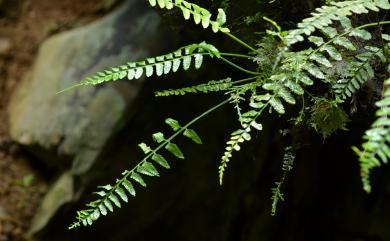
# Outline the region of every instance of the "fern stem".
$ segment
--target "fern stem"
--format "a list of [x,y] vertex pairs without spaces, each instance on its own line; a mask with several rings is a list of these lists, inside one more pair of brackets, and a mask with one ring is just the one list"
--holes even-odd
[[221,52],[220,55],[223,56],[235,57],[242,58],[251,59],[255,59],[255,57],[247,55],[242,54],[230,53]]
[[256,49],[255,49],[251,46],[240,39],[232,34],[228,32],[225,32],[225,34],[231,38],[245,47],[249,49],[254,52],[256,52]]
[[231,85],[238,84],[251,80],[258,78],[257,77],[257,76],[253,76],[255,77],[251,77],[235,81],[231,82],[233,84]]
[[73,85],[62,90],[57,92],[56,94],[60,94],[64,92],[66,92],[73,89],[83,85],[82,83],[78,83],[78,84]]
[[221,56],[220,59],[222,60],[233,67],[239,69],[239,70],[252,75],[257,75],[261,74],[259,72],[255,72],[250,70],[248,70],[232,62]]
[[314,54],[318,52],[322,47],[326,46],[331,43],[336,39],[340,37],[342,37],[350,33],[355,30],[371,27],[376,26],[390,24],[390,21],[383,21],[379,22],[371,23],[359,26],[355,28],[351,28],[350,30],[343,33],[337,36],[330,39],[330,40],[323,44],[319,47],[309,54],[309,57]]

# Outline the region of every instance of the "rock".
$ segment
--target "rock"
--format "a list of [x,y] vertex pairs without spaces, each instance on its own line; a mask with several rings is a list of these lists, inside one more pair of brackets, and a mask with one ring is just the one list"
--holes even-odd
[[1,206],[0,207],[0,219],[3,217],[7,217],[8,215],[8,214],[5,209]]
[[167,32],[160,27],[160,17],[154,12],[148,8],[143,0],[129,0],[110,15],[98,21],[83,27],[51,37],[42,44],[38,56],[31,74],[26,78],[13,95],[9,108],[10,130],[12,138],[17,142],[27,147],[37,156],[48,164],[57,168],[72,165],[72,173],[80,175],[89,170],[109,140],[120,128],[126,112],[131,106],[141,86],[143,81],[131,82],[121,81],[93,87],[84,87],[56,95],[56,92],[72,85],[90,74],[102,69],[124,63],[130,60],[135,60],[160,53],[167,45],[167,41],[159,41],[167,36]]
[[[55,93],[76,83],[85,77],[102,69],[153,55],[157,55],[171,47],[169,41],[160,41],[170,39],[167,29],[161,27],[161,20],[158,14],[151,10],[143,0],[128,0],[107,16],[89,25],[53,36],[42,43],[32,71],[22,82],[13,94],[8,108],[9,112],[10,133],[13,140],[24,146],[48,166],[56,170],[67,169],[65,173],[53,183],[34,218],[28,233],[31,239],[53,222],[53,218],[65,204],[78,197],[82,193],[90,178],[85,174],[98,161],[101,154],[109,145],[109,141],[121,129],[127,118],[127,114],[144,81],[120,81],[92,87],[83,87],[60,94]],[[82,176],[84,180],[77,184],[77,190],[73,190],[74,176]],[[62,227],[67,224],[61,223]]]
[[65,172],[55,183],[50,189],[47,193],[42,202],[35,215],[29,230],[27,236],[30,236],[44,228],[60,207],[73,199],[73,193],[74,195],[73,186],[73,178],[70,172]]
[[[12,45],[9,39],[0,37],[0,55],[5,55],[9,53],[12,48]],[[1,2],[0,0],[0,4],[1,6]]]

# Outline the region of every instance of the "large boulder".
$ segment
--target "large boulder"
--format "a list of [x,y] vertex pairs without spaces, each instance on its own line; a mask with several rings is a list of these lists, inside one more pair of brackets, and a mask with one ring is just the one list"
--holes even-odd
[[[52,219],[65,204],[81,195],[90,178],[84,174],[96,164],[100,156],[109,146],[110,141],[122,127],[144,81],[120,81],[92,87],[83,87],[65,92],[61,94],[56,93],[76,83],[85,77],[97,71],[111,66],[120,65],[130,60],[136,60],[152,55],[157,55],[171,47],[169,34],[167,30],[161,26],[161,20],[159,15],[149,8],[144,0],[127,0],[113,12],[107,16],[86,26],[53,36],[42,43],[35,63],[31,72],[18,87],[13,95],[9,107],[10,133],[13,140],[24,146],[49,167],[57,171],[68,170],[53,183],[34,218],[28,237],[32,237],[38,232],[45,229]],[[83,181],[74,187],[76,175],[82,177]]]
[[148,8],[143,0],[129,0],[114,12],[101,20],[80,28],[51,37],[42,44],[34,67],[30,76],[25,79],[13,96],[9,109],[11,137],[17,142],[28,147],[34,154],[54,168],[72,166],[72,173],[80,175],[88,171],[106,145],[109,138],[113,136],[121,126],[124,114],[131,106],[143,81],[114,83],[93,87],[85,87],[59,94],[55,93],[75,83],[86,76],[98,70],[123,63],[129,60],[134,60],[159,53],[167,47],[167,41],[160,41],[167,36],[165,31],[160,28],[160,17],[154,12]]

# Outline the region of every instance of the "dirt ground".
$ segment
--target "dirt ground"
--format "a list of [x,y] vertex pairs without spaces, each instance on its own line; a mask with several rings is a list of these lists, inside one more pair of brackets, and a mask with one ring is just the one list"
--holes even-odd
[[41,42],[51,35],[68,29],[83,25],[103,15],[120,2],[116,0],[64,0],[60,1],[44,0],[0,0],[0,241],[6,241],[23,240],[23,234],[27,230],[32,217],[43,195],[47,189],[47,177],[33,164],[34,160],[19,146],[10,139],[8,129],[7,106],[13,91],[33,65],[35,57]]

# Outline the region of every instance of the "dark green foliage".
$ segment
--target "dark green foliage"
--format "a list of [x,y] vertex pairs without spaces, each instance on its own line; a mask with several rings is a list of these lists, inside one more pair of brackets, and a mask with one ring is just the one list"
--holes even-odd
[[[338,105],[359,91],[366,82],[380,75],[373,70],[384,68],[380,62],[388,63],[388,49],[390,39],[389,35],[375,36],[368,29],[390,23],[390,21],[372,22],[357,26],[351,23],[351,15],[357,16],[390,8],[389,0],[356,0],[332,2],[314,11],[311,17],[303,20],[296,29],[285,31],[274,21],[266,17],[262,18],[273,26],[275,30],[267,30],[265,37],[258,42],[257,49],[252,47],[234,35],[225,27],[226,15],[222,9],[218,9],[218,16],[214,19],[209,11],[195,4],[182,0],[148,0],[151,6],[157,6],[163,9],[179,8],[186,20],[192,19],[196,23],[228,36],[249,50],[249,54],[229,53],[220,52],[215,46],[204,42],[183,47],[171,53],[106,70],[84,80],[78,85],[92,85],[125,78],[137,79],[144,75],[148,78],[154,74],[158,76],[177,71],[181,65],[185,71],[193,64],[197,70],[202,66],[204,56],[215,57],[251,77],[235,80],[227,78],[178,89],[157,92],[155,96],[183,95],[189,93],[224,92],[226,99],[183,126],[178,121],[168,118],[165,122],[174,132],[168,139],[161,131],[151,135],[157,147],[153,148],[144,143],[139,145],[146,157],[132,169],[125,170],[113,186],[109,185],[100,187],[97,200],[88,204],[86,210],[77,212],[77,220],[70,228],[74,228],[82,225],[90,225],[101,216],[128,201],[128,196],[136,196],[136,185],[146,186],[145,176],[160,177],[157,167],[170,168],[169,161],[161,151],[166,150],[173,157],[184,159],[184,153],[172,140],[181,135],[198,144],[202,144],[202,140],[196,132],[188,127],[203,117],[227,103],[232,104],[237,113],[240,127],[229,136],[219,169],[219,181],[221,185],[227,166],[235,151],[240,151],[243,143],[252,139],[253,131],[262,131],[261,117],[265,113],[275,113],[279,116],[288,113],[291,106],[302,103],[299,122],[304,124],[302,116],[311,116],[306,122],[322,135],[324,139],[340,129],[345,130],[349,117]],[[380,109],[377,113],[378,119],[364,137],[368,141],[362,145],[362,151],[354,147],[359,156],[362,169],[362,177],[365,190],[370,192],[369,173],[372,168],[386,162],[390,155],[390,151],[388,147],[390,123],[387,119],[390,102],[390,92],[385,90],[383,99],[376,104]],[[294,158],[291,148],[287,148],[284,158],[282,178],[272,190],[272,214],[274,214],[279,200],[283,200],[281,189],[287,174],[291,170]],[[248,70],[232,62],[229,57],[243,58],[252,61],[255,70]],[[292,45],[303,40],[309,47],[294,51]],[[313,93],[308,91],[309,85],[323,89],[324,84],[328,89]],[[309,103],[310,108],[303,106],[308,95],[314,103]],[[385,89],[390,83],[388,79],[385,83]]]
[[325,139],[338,130],[346,130],[346,124],[349,120],[348,116],[345,111],[338,107],[336,101],[330,101],[323,98],[319,98],[315,100],[314,104],[310,110],[311,114],[309,121],[310,126],[312,126],[316,131],[322,135],[324,139]]

